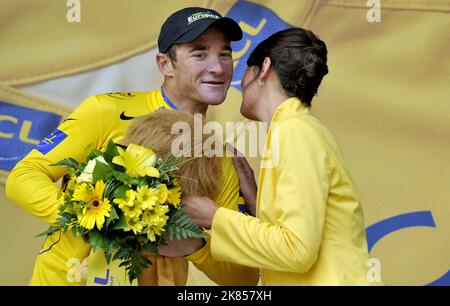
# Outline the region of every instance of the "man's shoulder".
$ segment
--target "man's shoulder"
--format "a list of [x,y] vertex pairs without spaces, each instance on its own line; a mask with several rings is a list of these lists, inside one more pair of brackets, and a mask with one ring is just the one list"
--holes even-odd
[[124,91],[120,91],[122,92],[116,92],[104,93],[95,95],[95,97],[100,103],[108,101],[121,103],[122,102],[146,102],[148,98],[149,92]]
[[154,111],[161,106],[162,103],[156,99],[160,93],[159,89],[154,91],[146,92],[127,91],[107,93],[100,94],[90,97],[96,100],[102,113],[110,115],[113,113],[120,113],[124,112],[131,113],[127,116],[132,116],[134,117],[143,115]]

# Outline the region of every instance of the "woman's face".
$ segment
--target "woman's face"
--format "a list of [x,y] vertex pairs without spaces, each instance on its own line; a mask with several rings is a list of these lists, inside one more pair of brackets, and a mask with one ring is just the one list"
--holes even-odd
[[260,89],[261,87],[258,82],[258,74],[259,70],[257,66],[249,66],[245,72],[243,78],[241,82],[242,92],[242,102],[240,110],[241,114],[245,117],[252,120],[259,120],[257,115],[259,96],[260,98]]

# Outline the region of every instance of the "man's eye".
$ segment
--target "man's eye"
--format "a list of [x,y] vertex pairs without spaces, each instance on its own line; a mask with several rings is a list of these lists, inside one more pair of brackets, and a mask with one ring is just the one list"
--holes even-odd
[[203,59],[201,58],[206,58],[206,54],[204,53],[197,53],[193,54],[193,57]]
[[232,54],[227,52],[228,53],[222,53],[220,56],[223,58],[231,58],[232,56]]

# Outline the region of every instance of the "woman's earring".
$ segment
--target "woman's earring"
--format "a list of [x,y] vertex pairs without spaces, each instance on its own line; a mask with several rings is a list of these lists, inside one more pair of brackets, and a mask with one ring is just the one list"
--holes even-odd
[[264,87],[264,81],[260,79],[259,81],[259,85],[262,87]]

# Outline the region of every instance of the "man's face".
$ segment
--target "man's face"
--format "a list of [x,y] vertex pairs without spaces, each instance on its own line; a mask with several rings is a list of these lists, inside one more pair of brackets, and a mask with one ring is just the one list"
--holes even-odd
[[176,49],[176,61],[174,64],[174,77],[179,94],[189,100],[204,104],[212,105],[216,105],[221,103],[225,100],[227,92],[231,82],[233,69],[232,54],[230,43],[219,29],[212,27],[192,42],[179,45]]

